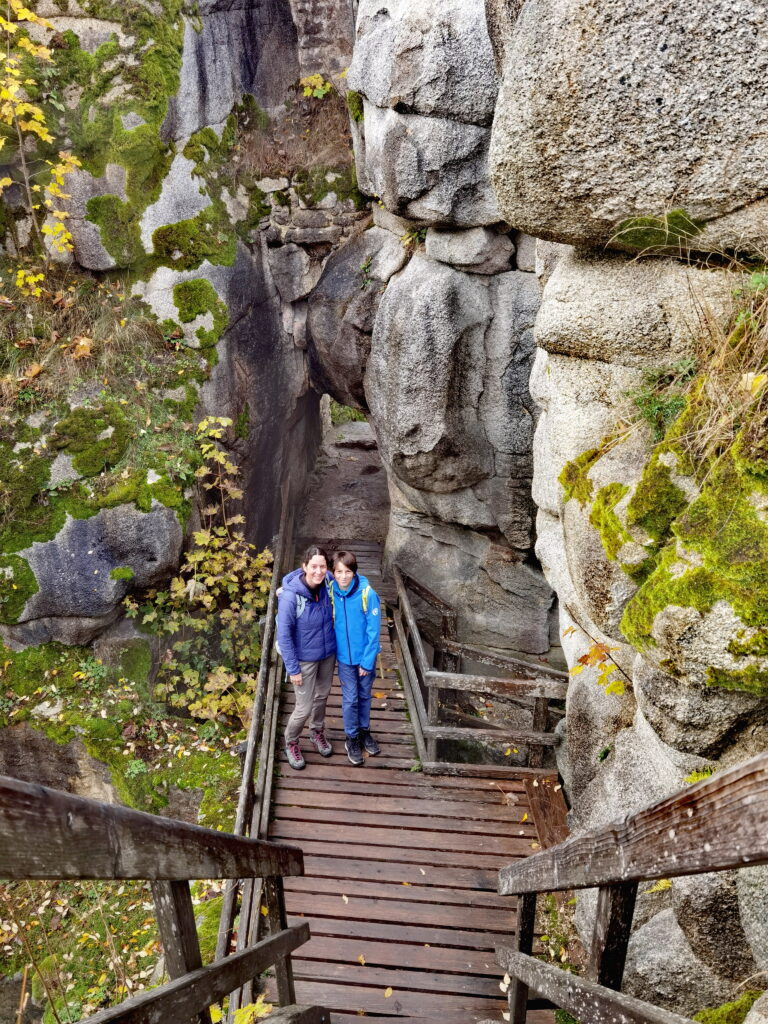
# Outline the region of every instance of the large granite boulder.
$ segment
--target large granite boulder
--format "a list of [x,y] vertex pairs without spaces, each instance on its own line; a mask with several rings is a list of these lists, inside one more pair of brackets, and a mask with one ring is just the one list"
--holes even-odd
[[356,38],[353,61],[348,76],[350,86],[366,95],[370,102],[381,108],[395,107],[399,110],[490,127],[492,120],[498,86],[490,43],[484,25],[482,0],[444,0],[436,5],[425,0],[361,0],[358,6]]
[[384,4],[363,0],[358,9],[356,46],[347,82],[362,103],[362,119],[356,126],[356,150],[359,182],[363,190],[378,197],[388,210],[420,221],[468,227],[495,223],[502,219],[489,181],[487,156],[497,83],[490,42],[485,31],[482,0],[445,0],[439,5],[392,0]]
[[[535,236],[579,245],[647,247],[661,233],[625,230],[632,218],[663,215],[680,208],[692,221],[694,247],[764,250],[768,236],[768,145],[757,127],[764,114],[761,91],[755,87],[768,73],[768,52],[762,43],[766,14],[762,0],[727,0],[715,9],[705,0],[653,2],[649,0],[530,0],[520,9],[519,0],[494,1],[488,4],[493,38],[501,65],[501,89],[494,122],[491,162],[494,183],[506,220]],[[673,217],[672,246],[680,240]]]
[[458,611],[458,634],[464,642],[520,652],[530,655],[546,655],[551,645],[551,613],[554,595],[539,570],[525,564],[521,557],[506,545],[493,543],[489,535],[451,524],[413,510],[395,487],[390,486],[392,509],[386,547],[387,560],[400,565]]
[[3,639],[19,645],[47,643],[52,640],[77,645],[90,641],[118,616],[122,599],[132,586],[147,587],[163,581],[176,569],[181,552],[182,530],[174,511],[157,502],[146,514],[130,504],[105,509],[86,519],[70,518],[51,541],[34,543],[17,554],[26,560],[37,582],[37,590],[27,601],[15,624],[1,627]]
[[327,262],[320,279],[309,300],[308,323],[313,376],[319,388],[343,404],[360,409],[367,409],[363,381],[370,348],[375,316],[387,283],[406,263],[410,254],[397,235],[378,227],[373,227],[339,249]]

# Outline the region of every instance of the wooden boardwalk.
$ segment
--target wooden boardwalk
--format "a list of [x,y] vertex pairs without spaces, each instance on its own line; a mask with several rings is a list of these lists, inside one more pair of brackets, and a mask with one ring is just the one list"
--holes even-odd
[[[327,729],[335,754],[327,760],[316,754],[306,739],[301,742],[308,767],[298,773],[287,767],[281,733],[295,701],[289,684],[283,689],[278,734],[279,777],[275,780],[270,837],[299,846],[304,852],[305,876],[284,880],[289,923],[308,920],[312,938],[293,955],[297,1002],[326,1005],[337,1024],[364,1016],[463,1024],[489,1019],[500,1021],[507,1002],[499,987],[503,973],[493,959],[495,946],[508,944],[515,927],[515,901],[496,894],[499,867],[531,854],[540,840],[533,821],[536,798],[529,781],[421,775],[418,771],[412,733],[386,628],[382,622],[382,676],[374,684],[372,729],[383,749],[359,768],[349,764],[344,749],[340,690],[336,679],[328,705]],[[381,592],[380,544],[353,542],[362,571]],[[552,1022],[552,1012],[529,1012],[529,1024]]]

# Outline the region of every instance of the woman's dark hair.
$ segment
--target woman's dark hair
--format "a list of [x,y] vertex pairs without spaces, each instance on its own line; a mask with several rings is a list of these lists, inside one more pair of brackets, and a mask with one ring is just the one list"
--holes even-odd
[[336,551],[332,557],[332,571],[335,570],[338,564],[342,564],[353,571],[353,573],[357,573],[358,569],[358,565],[356,557],[353,552],[345,551]]
[[325,550],[317,545],[311,545],[306,551],[302,559],[301,564],[302,566],[307,565],[312,558],[319,555],[323,557],[328,565],[329,563],[329,559]]

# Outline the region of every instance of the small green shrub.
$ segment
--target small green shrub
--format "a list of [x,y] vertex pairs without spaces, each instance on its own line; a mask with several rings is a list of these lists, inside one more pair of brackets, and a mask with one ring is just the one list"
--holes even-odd
[[332,425],[338,426],[348,422],[361,422],[366,420],[365,414],[359,410],[343,405],[331,398],[330,408]]

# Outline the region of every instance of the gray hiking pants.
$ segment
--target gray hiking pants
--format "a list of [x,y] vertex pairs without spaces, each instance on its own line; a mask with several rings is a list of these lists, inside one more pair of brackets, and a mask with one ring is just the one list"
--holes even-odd
[[322,729],[324,726],[326,703],[332,685],[335,663],[335,654],[320,661],[300,661],[302,685],[293,687],[296,699],[295,708],[286,726],[285,735],[286,744],[298,740],[308,719],[310,729]]

